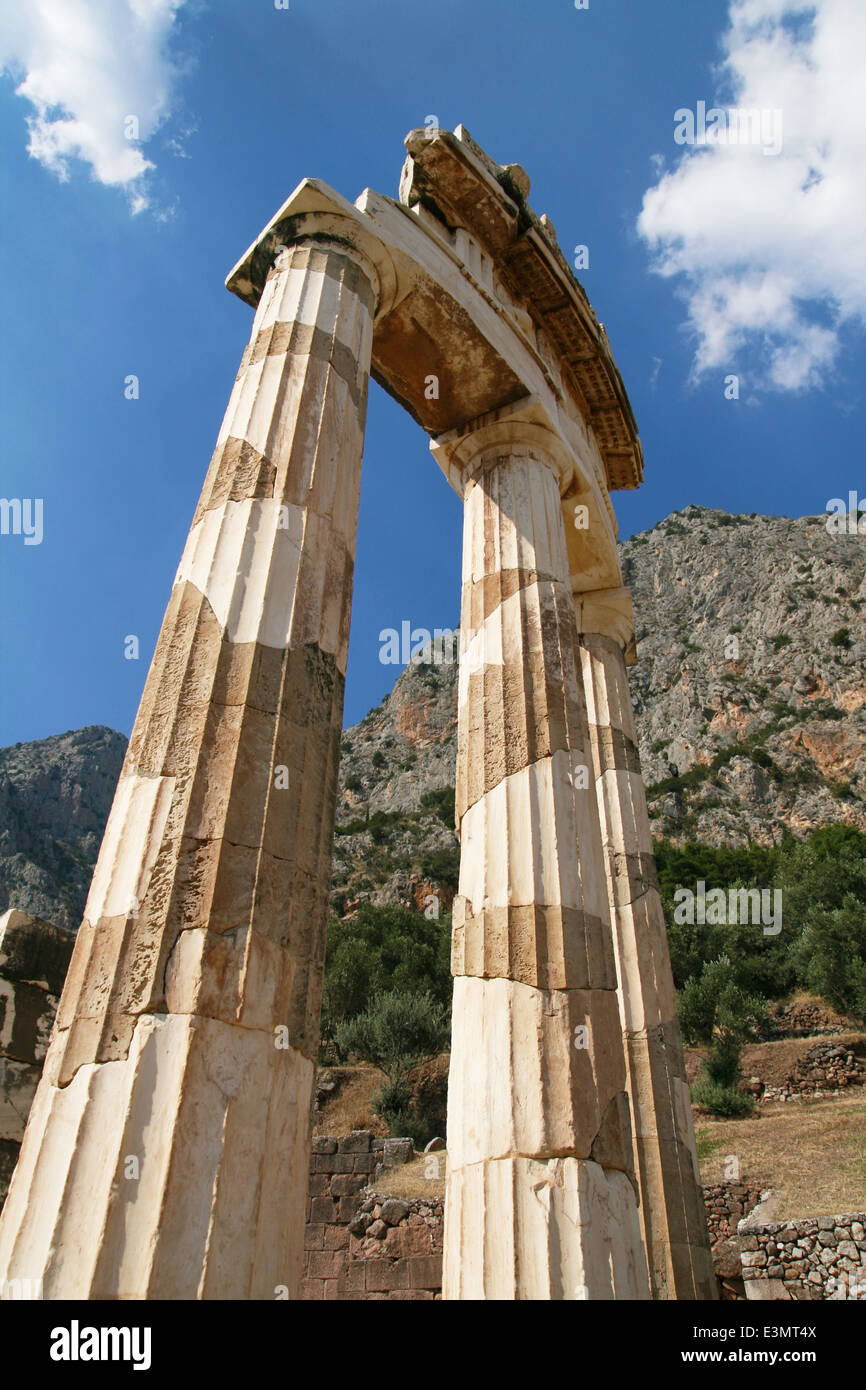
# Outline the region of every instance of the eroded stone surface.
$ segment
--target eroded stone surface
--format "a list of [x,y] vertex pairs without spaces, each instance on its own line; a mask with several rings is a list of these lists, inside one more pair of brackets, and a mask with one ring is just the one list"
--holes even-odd
[[649,1296],[634,1190],[625,1174],[572,1158],[537,1159],[514,1157],[450,1170],[445,1222],[443,1296],[452,1300],[642,1300]]

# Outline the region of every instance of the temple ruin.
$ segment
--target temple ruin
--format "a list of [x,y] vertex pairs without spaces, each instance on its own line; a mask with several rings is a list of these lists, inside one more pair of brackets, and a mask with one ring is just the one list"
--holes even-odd
[[229,275],[228,285],[256,314],[179,567],[128,749],[0,1231],[0,1280],[41,1280],[48,1299],[274,1299],[299,1287],[366,402],[370,373],[419,423],[465,508],[456,810],[462,859],[453,919],[454,987],[443,1296],[448,1299],[710,1299],[715,1293],[668,952],[625,670],[635,651],[631,601],[619,568],[611,491],[640,484],[643,462],[635,421],[605,334],[559,247],[550,220],[531,211],[526,172],[494,163],[467,134],[427,128],[410,132],[397,201],[366,189],[353,204],[317,180],[303,180]]

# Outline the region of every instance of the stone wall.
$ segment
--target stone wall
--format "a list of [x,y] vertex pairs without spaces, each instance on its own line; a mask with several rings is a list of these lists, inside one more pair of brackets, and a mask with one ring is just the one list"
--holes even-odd
[[840,1041],[831,1039],[814,1044],[797,1062],[791,1074],[781,1086],[769,1085],[763,1088],[760,1098],[763,1103],[773,1100],[792,1101],[806,1097],[820,1099],[828,1095],[837,1096],[843,1088],[866,1083],[866,1066],[857,1055],[857,1049],[862,1050],[863,1043],[852,1039]]
[[757,1206],[762,1196],[762,1189],[750,1183],[725,1182],[703,1186],[703,1192],[711,1247],[715,1246],[718,1241],[736,1237],[739,1222]]
[[301,1297],[306,1300],[430,1301],[441,1296],[443,1202],[435,1197],[409,1201],[375,1194],[371,1181],[387,1162],[387,1140],[376,1139],[369,1131],[356,1131],[340,1138],[317,1136],[313,1139],[302,1289]]
[[725,1182],[703,1186],[703,1191],[714,1270],[719,1282],[719,1295],[723,1301],[742,1301],[746,1298],[742,1273],[738,1226],[758,1205],[765,1194],[757,1187],[749,1183]]
[[75,934],[14,908],[0,916],[0,1209],[4,1203],[9,1182],[18,1156],[26,1122],[41,1071],[57,1005],[75,941]]
[[866,1214],[858,1213],[780,1222],[771,1222],[741,1230],[739,1236],[743,1274],[747,1297],[771,1300],[834,1300],[858,1299],[866,1302]]

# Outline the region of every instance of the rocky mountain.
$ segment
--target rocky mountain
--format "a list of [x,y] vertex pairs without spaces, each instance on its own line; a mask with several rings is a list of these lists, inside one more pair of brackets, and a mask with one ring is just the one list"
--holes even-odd
[[[866,535],[828,532],[825,516],[798,518],[735,515],[691,505],[621,546],[622,572],[634,595],[638,661],[630,671],[641,756],[655,835],[729,846],[777,843],[786,827],[799,836],[835,820],[866,827]],[[343,735],[333,881],[333,905],[341,915],[364,901],[411,904],[429,913],[450,908],[460,858],[453,826],[457,667],[445,649],[443,661],[427,660],[405,668],[387,699]],[[16,905],[63,925],[76,927],[125,746],[122,736],[101,728],[92,728],[0,751],[0,906]]]
[[66,928],[78,928],[127,742],[122,735],[102,726],[89,726],[76,731],[0,749],[0,912],[15,906]]
[[[866,828],[866,536],[828,533],[826,516],[795,518],[738,515],[691,505],[620,546],[624,579],[633,591],[638,659],[629,676],[654,835],[730,846],[778,843],[786,827],[798,836],[836,820]],[[449,904],[455,882],[456,839],[436,813],[453,781],[456,745],[456,663],[407,666],[387,700],[344,734],[334,878],[335,906],[341,911],[361,900],[425,903],[435,891]]]

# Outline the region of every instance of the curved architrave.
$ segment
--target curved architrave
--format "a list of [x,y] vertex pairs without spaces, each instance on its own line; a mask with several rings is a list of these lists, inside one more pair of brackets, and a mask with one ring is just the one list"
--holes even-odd
[[[570,478],[563,488],[566,531],[572,574],[583,588],[614,588],[622,582],[616,550],[616,520],[602,479],[604,467],[598,443],[567,388],[550,345],[540,344],[535,328],[507,295],[498,294],[493,265],[469,267],[458,253],[455,235],[419,205],[411,209],[366,188],[354,205],[319,180],[303,179],[228,276],[227,287],[255,307],[280,244],[310,236],[338,241],[353,248],[375,266],[381,285],[374,323],[372,375],[437,442],[489,414],[531,403],[534,415],[555,437],[568,460],[563,466]],[[574,507],[586,506],[588,525],[580,529],[574,526]],[[427,383],[435,379],[436,395],[427,396]]]

